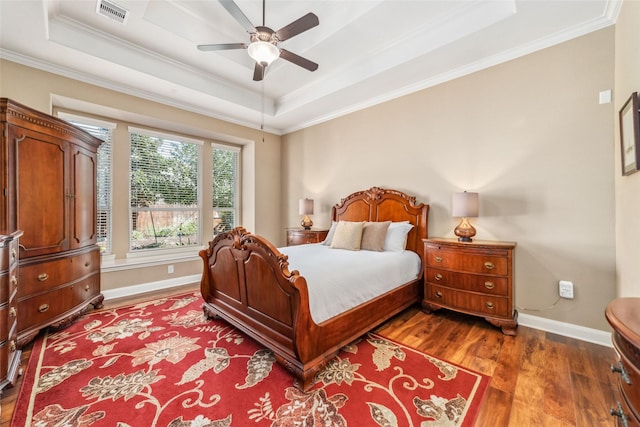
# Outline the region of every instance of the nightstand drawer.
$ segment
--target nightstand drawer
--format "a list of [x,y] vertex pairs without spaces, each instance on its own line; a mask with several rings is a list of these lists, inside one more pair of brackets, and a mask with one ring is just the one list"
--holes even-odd
[[463,290],[502,296],[508,296],[509,286],[508,278],[504,277],[489,276],[456,272],[452,271],[427,267],[425,275],[425,281],[437,285]]
[[476,314],[480,313],[492,316],[500,316],[505,317],[510,315],[509,308],[509,303],[507,298],[456,290],[449,288],[428,284],[426,287],[426,293],[425,297],[434,303],[453,308],[457,310],[465,311]]
[[320,243],[325,240],[329,230],[317,230],[313,229],[309,230],[303,229],[287,229],[287,246],[306,244]]
[[508,257],[502,256],[479,254],[461,253],[439,249],[430,249],[427,252],[427,266],[445,269],[450,269],[463,272],[479,273],[484,274],[500,275],[504,276],[508,274]]

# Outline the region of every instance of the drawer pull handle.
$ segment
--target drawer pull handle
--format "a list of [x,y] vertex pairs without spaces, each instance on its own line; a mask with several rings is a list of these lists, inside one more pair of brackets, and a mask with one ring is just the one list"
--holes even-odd
[[16,277],[17,276],[12,276],[10,280],[10,281],[13,286],[17,286],[18,280]]
[[496,306],[491,302],[486,302],[485,305],[485,307],[489,309],[492,309]]
[[628,427],[628,418],[624,413],[622,406],[619,401],[618,403],[617,401],[618,411],[613,408],[610,409],[610,414],[613,416],[619,417],[621,420],[621,422],[624,427]]
[[487,289],[491,289],[490,290],[495,288],[495,284],[492,282],[488,281],[484,283],[484,285]]
[[87,284],[85,287],[85,291],[88,292],[90,290],[90,286]]
[[485,262],[484,265],[485,268],[489,270],[491,270],[495,268],[495,265],[491,262]]
[[84,265],[85,267],[89,267],[91,265],[90,261],[86,261]]
[[10,343],[10,352],[15,352],[17,348],[17,346],[15,340],[12,340]]
[[49,308],[49,305],[47,304],[43,304],[39,306],[38,309],[39,312],[42,313],[46,312]]
[[442,258],[441,256],[436,256],[435,258],[435,262],[440,263],[441,263],[443,259]]
[[622,362],[618,362],[618,366],[617,367],[613,365],[610,366],[611,371],[615,373],[615,372],[619,373],[626,384],[630,385],[632,384],[630,378],[623,365]]
[[44,273],[40,274],[39,274],[37,278],[40,282],[44,282],[44,281],[48,280],[49,276],[48,274]]
[[440,273],[436,273],[438,274],[435,274],[434,278],[436,279],[434,280],[440,281],[443,277]]
[[437,291],[436,290],[435,295],[437,298],[442,298],[443,294],[439,291]]
[[9,311],[9,316],[13,318],[17,317],[17,312],[15,307],[11,307]]
[[11,259],[14,260],[16,259],[17,255],[16,251],[17,250],[13,249],[11,251]]

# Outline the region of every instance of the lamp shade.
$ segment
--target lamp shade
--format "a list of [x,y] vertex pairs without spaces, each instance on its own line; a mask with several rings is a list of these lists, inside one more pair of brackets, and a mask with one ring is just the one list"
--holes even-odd
[[470,192],[453,193],[452,206],[452,217],[477,217],[479,213],[479,198],[478,193]]
[[300,199],[299,202],[299,214],[302,215],[313,215],[314,203],[313,199],[309,199],[305,198],[306,199]]
[[268,42],[262,41],[255,41],[250,44],[248,48],[248,55],[258,63],[264,66],[268,66],[276,59],[280,56],[280,52],[278,48],[273,44]]

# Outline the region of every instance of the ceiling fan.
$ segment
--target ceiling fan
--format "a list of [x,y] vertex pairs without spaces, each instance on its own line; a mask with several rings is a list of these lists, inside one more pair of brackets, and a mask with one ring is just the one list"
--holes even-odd
[[250,43],[205,44],[196,46],[199,50],[204,51],[239,49],[248,49],[249,56],[256,61],[254,69],[253,80],[258,81],[263,80],[266,69],[274,60],[280,57],[294,64],[311,71],[317,70],[318,64],[289,51],[278,47],[278,43],[284,41],[312,28],[319,25],[319,19],[315,14],[309,13],[296,20],[277,31],[265,26],[265,0],[263,0],[263,26],[254,26],[233,0],[218,0],[222,5],[245,29],[250,35]]

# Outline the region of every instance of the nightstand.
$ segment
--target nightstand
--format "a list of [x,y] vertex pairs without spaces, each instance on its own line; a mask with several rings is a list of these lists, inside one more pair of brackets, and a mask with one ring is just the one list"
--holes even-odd
[[517,326],[517,312],[514,307],[515,296],[514,291],[513,269],[515,242],[486,241],[460,242],[456,239],[431,238],[423,239],[425,264],[424,269],[425,292],[422,304],[424,311],[430,312],[441,308],[445,308],[472,315],[484,317],[490,323],[501,328],[505,335],[515,335]]
[[286,230],[287,234],[287,238],[286,242],[287,246],[299,245],[303,244],[316,243],[320,243],[325,240],[329,230],[327,229],[314,229],[294,228],[290,228]]

